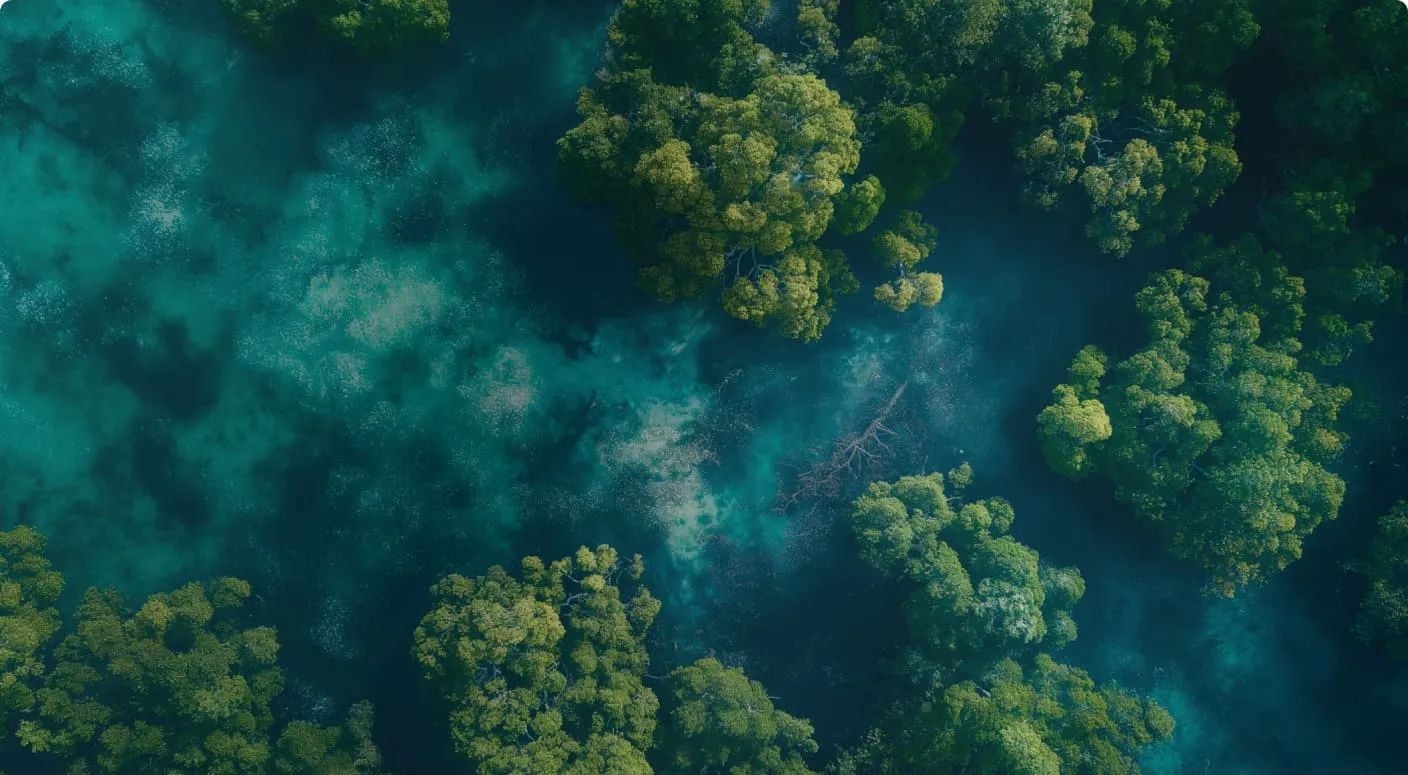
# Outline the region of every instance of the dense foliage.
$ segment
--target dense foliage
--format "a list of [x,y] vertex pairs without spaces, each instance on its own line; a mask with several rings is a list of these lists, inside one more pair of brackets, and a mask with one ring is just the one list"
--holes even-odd
[[42,685],[45,672],[43,653],[60,628],[60,617],[55,605],[64,588],[63,576],[52,568],[44,553],[45,539],[32,528],[22,526],[0,534],[0,628],[4,635],[0,648],[3,670],[0,676],[0,725],[0,735],[12,735],[20,720],[32,712],[35,704],[35,690]]
[[[1111,685],[1098,688],[1083,670],[1056,662],[1044,651],[1061,648],[1077,636],[1070,612],[1086,589],[1078,570],[1041,564],[1038,553],[1009,536],[1014,509],[1000,497],[964,502],[961,485],[945,490],[945,476],[936,473],[871,484],[853,504],[851,523],[864,561],[909,590],[904,608],[909,640],[898,668],[912,688],[885,724],[832,767],[838,773],[1070,773],[1138,773],[1134,758],[1143,747],[1171,735],[1174,721],[1162,707]],[[950,483],[967,484],[969,472],[961,468],[948,476]]]
[[1028,178],[1024,197],[1038,207],[1054,207],[1069,189],[1081,192],[1092,214],[1085,229],[1102,251],[1122,256],[1138,245],[1155,245],[1182,230],[1191,213],[1215,201],[1242,169],[1232,142],[1238,114],[1220,84],[1234,52],[1250,45],[1260,31],[1245,3],[1092,2],[1085,0],[1009,3],[986,0],[958,3],[925,0],[870,1],[858,3],[859,37],[848,52],[847,73],[872,107],[882,167],[897,171],[881,178],[913,198],[946,175],[954,157],[950,146],[961,118],[978,104],[1012,133],[1019,167]]
[[585,121],[562,139],[563,164],[582,197],[615,204],[619,228],[629,252],[642,264],[641,283],[662,301],[699,297],[724,279],[724,305],[733,316],[763,324],[776,323],[784,336],[815,340],[830,318],[835,297],[856,285],[841,255],[815,245],[830,224],[838,196],[858,164],[860,146],[851,112],[822,81],[811,75],[770,74],[758,79],[740,99],[655,82],[649,69],[613,74],[594,90],[584,91],[578,107]]
[[448,38],[450,12],[447,0],[221,0],[223,7],[236,26],[258,44],[265,46],[295,43],[306,28],[314,26],[335,39],[344,41],[367,53],[380,53],[416,43],[442,41]]
[[[818,244],[834,224],[838,234],[857,234],[871,226],[885,199],[885,189],[874,175],[856,180],[863,145],[854,110],[816,74],[795,67],[753,37],[768,3],[679,0],[626,0],[607,33],[611,52],[595,86],[581,90],[578,109],[582,121],[559,140],[561,168],[580,199],[612,207],[623,247],[639,265],[643,288],[660,301],[697,299],[722,289],[723,306],[733,317],[776,328],[789,339],[816,340],[830,321],[837,297],[859,287],[843,251]],[[934,247],[929,229],[908,219],[879,237],[875,251],[900,276],[876,289],[876,297],[894,309],[938,303],[942,287],[937,274],[910,272]],[[834,45],[834,3],[802,3],[798,27],[816,57],[826,59]]]
[[1363,603],[1358,624],[1360,633],[1366,640],[1383,642],[1390,654],[1397,658],[1408,659],[1408,501],[1399,501],[1389,513],[1380,518],[1376,535],[1362,569],[1369,577],[1370,585]]
[[625,563],[609,545],[593,550],[583,547],[572,557],[547,564],[532,556],[522,561],[522,582],[497,566],[476,580],[450,575],[434,587],[436,606],[417,627],[414,652],[428,681],[448,709],[454,748],[483,773],[598,773],[608,775],[652,772],[651,759],[661,771],[752,773],[808,773],[800,754],[816,752],[810,725],[775,709],[761,685],[710,657],[676,669],[665,678],[666,707],[643,682],[649,664],[643,641],[661,606],[642,585],[624,601],[619,583],[637,583],[644,568],[639,555]]
[[[838,56],[837,3],[803,2],[781,54],[757,41],[770,1],[626,0],[610,27],[607,66],[580,100],[582,123],[559,142],[564,172],[583,200],[612,205],[627,251],[642,263],[645,288],[663,301],[701,297],[724,276],[726,306],[734,316],[765,323],[777,318],[788,337],[814,340],[828,321],[834,296],[853,287],[842,254],[807,249],[835,222],[839,236],[864,231],[889,192],[893,201],[915,200],[948,175],[956,159],[952,146],[967,114],[980,107],[1012,136],[1018,165],[1028,178],[1024,197],[1037,207],[1054,207],[1069,190],[1079,190],[1092,213],[1085,229],[1102,251],[1123,256],[1139,245],[1155,245],[1182,231],[1192,213],[1216,201],[1242,170],[1233,139],[1239,116],[1223,86],[1235,54],[1249,47],[1262,31],[1247,2],[1140,2],[1091,4],[1091,0],[937,2],[933,0],[861,0],[852,11],[856,33],[836,72],[839,94],[818,78]],[[777,77],[802,78],[812,92],[808,139],[799,143],[800,122],[778,135],[785,123],[729,122],[717,116],[718,108],[773,83]],[[938,293],[902,278],[898,288],[883,286],[875,296],[896,309],[937,301]],[[872,172],[861,180],[845,180],[859,169]],[[794,244],[808,255],[793,258]]]
[[642,682],[648,664],[643,639],[660,606],[643,587],[625,602],[616,583],[619,576],[638,580],[642,567],[639,556],[624,566],[612,548],[604,546],[547,565],[532,557],[523,560],[521,583],[496,566],[478,580],[450,575],[433,589],[436,605],[416,630],[414,653],[424,673],[448,706],[455,747],[483,773],[649,772],[644,753],[654,737],[658,699]]
[[[1102,343],[1081,348],[1035,421],[1048,466],[1071,480],[1095,479],[1206,579],[1209,591],[1230,596],[1287,568],[1346,501],[1346,483],[1333,469],[1349,440],[1339,418],[1352,397],[1340,370],[1375,337],[1375,322],[1402,305],[1401,244],[1408,222],[1408,19],[1393,2],[1186,0],[624,0],[607,28],[603,67],[577,97],[578,123],[556,141],[558,170],[578,200],[607,209],[645,292],[665,303],[717,298],[728,315],[806,343],[820,339],[843,297],[869,284],[865,296],[896,313],[941,302],[944,278],[921,267],[940,247],[939,231],[915,205],[953,170],[963,127],[988,126],[1010,149],[1029,206],[1073,211],[1095,250],[1118,258],[1173,241],[1259,163],[1260,201],[1203,222],[1168,255],[1178,266],[1151,275],[1133,302],[1147,329],[1134,349],[1115,354]],[[438,582],[410,649],[453,751],[466,771],[525,775],[670,772],[803,775],[822,765],[814,729],[739,667],[711,656],[651,676],[647,637],[663,605],[643,586],[643,561],[602,545],[550,563],[527,556],[515,575],[496,565],[478,577],[451,575]],[[1079,570],[1052,566],[1010,534],[1016,513],[1003,498],[967,499],[969,469],[870,483],[846,516],[859,557],[904,601],[894,617],[904,628],[862,740],[827,766],[832,773],[1137,774],[1139,753],[1174,732],[1165,708],[1050,656],[1077,637],[1074,609],[1086,589]],[[278,633],[253,623],[248,582],[226,577],[129,602],[113,589],[88,589],[67,620],[57,608],[65,582],[46,560],[41,534],[24,526],[0,534],[0,743],[73,773],[207,773],[211,775],[380,775],[371,705],[355,703],[339,728],[282,718]],[[449,38],[447,0],[221,0],[233,24],[260,46],[302,45],[315,30],[368,55]],[[1383,516],[1360,569],[1369,579],[1356,630],[1367,641],[1408,658],[1408,501]],[[1277,138],[1238,138],[1257,103]],[[1258,95],[1233,89],[1237,70],[1255,70]]]
[[[453,748],[476,772],[626,775],[659,772],[801,775],[813,772],[806,758],[818,752],[811,724],[778,709],[762,685],[711,656],[677,667],[650,689],[645,637],[661,605],[640,583],[643,564],[603,545],[551,563],[525,557],[517,579],[497,565],[478,578],[448,575],[432,589],[434,604],[415,631],[413,653],[446,719]],[[1070,772],[1135,772],[1130,753],[1170,733],[1173,721],[1156,705],[1109,686],[1097,689],[1085,673],[1041,654],[1076,637],[1070,611],[1085,589],[1078,571],[1044,566],[1034,551],[1011,538],[1012,509],[999,498],[952,506],[940,474],[873,484],[854,505],[853,520],[865,561],[911,590],[905,609],[912,637],[900,674],[913,689],[898,699],[908,710],[832,766],[848,773],[867,760],[880,772],[999,772],[1028,761]],[[68,761],[72,773],[203,772],[212,775],[382,775],[369,703],[356,703],[341,729],[292,720],[277,735],[274,702],[284,687],[274,629],[247,625],[240,608],[251,593],[248,583],[230,577],[151,596],[134,612],[113,590],[88,590],[66,637],[49,652],[61,618],[51,605],[62,589],[62,577],[47,566],[42,536],[27,527],[0,534],[0,590],[5,591],[6,722],[15,742],[37,755]],[[966,467],[949,475],[956,484],[967,480]]]
[[[1096,472],[1110,480],[1119,499],[1131,505],[1137,516],[1159,527],[1174,554],[1198,564],[1218,591],[1230,595],[1239,587],[1262,580],[1300,557],[1304,541],[1322,522],[1336,518],[1346,490],[1343,481],[1324,467],[1341,453],[1346,437],[1334,424],[1350,394],[1346,388],[1322,384],[1296,360],[1303,281],[1284,272],[1274,273],[1277,284],[1259,288],[1264,303],[1253,308],[1236,303],[1228,292],[1213,294],[1209,281],[1176,269],[1157,274],[1137,296],[1137,307],[1148,323],[1148,344],[1112,367],[1104,352],[1087,346],[1070,366],[1067,381],[1053,390],[1054,401],[1037,417],[1046,455],[1053,469],[1076,479]],[[1256,262],[1260,254],[1253,239],[1228,250],[1237,261]]]
[[330,728],[293,720],[274,737],[273,702],[283,689],[283,676],[275,661],[280,644],[272,627],[246,627],[240,609],[251,593],[248,583],[230,577],[152,596],[135,612],[112,590],[88,589],[66,636],[51,651],[48,647],[62,623],[54,604],[63,588],[63,580],[44,557],[44,539],[29,527],[0,532],[0,591],[3,595],[4,717],[5,742],[69,763],[69,772],[120,775],[159,772],[197,772],[217,775],[380,775],[380,756],[371,739],[372,711],[368,703],[353,705],[345,728]]
[[852,522],[862,559],[885,575],[917,585],[905,604],[906,621],[919,649],[910,659],[917,666],[931,662],[942,679],[976,661],[1020,647],[1059,648],[1075,638],[1076,630],[1070,612],[1084,591],[1084,583],[1077,569],[1043,567],[1036,552],[1008,535],[1014,518],[1013,507],[1000,497],[969,502],[954,510],[945,493],[943,474],[908,476],[891,483],[874,482],[853,505]]
[[726,666],[713,658],[706,658],[676,669],[666,679],[667,722],[662,730],[661,747],[664,755],[658,769],[663,772],[724,772],[735,775],[809,775],[802,755],[816,753],[812,725],[775,708],[763,685],[748,678],[741,669]]

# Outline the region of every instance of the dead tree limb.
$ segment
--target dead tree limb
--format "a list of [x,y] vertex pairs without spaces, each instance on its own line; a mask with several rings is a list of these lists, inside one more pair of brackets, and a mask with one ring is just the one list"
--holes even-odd
[[775,507],[779,511],[790,512],[802,505],[833,499],[842,495],[848,484],[860,478],[894,455],[890,440],[898,435],[892,422],[896,409],[908,386],[907,381],[900,384],[884,405],[880,407],[864,430],[843,436],[834,442],[828,457],[813,464],[795,478],[790,489],[780,493]]

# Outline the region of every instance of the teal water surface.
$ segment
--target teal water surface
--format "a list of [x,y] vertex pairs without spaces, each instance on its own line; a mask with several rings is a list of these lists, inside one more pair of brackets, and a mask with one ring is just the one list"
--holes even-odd
[[[444,744],[418,699],[409,636],[439,575],[607,541],[649,559],[651,586],[667,605],[654,657],[668,666],[711,650],[747,665],[791,713],[815,719],[825,755],[865,728],[867,674],[892,634],[831,528],[834,507],[803,516],[774,508],[780,483],[871,419],[903,387],[892,421],[904,437],[878,474],[922,473],[972,461],[981,492],[1006,495],[1018,509],[1015,533],[1057,563],[1081,566],[1090,590],[1077,612],[1082,635],[1069,656],[1097,676],[1152,691],[1179,719],[1174,739],[1147,754],[1149,772],[1254,775],[1408,772],[1393,736],[1404,725],[1408,681],[1347,636],[1358,583],[1332,552],[1233,602],[1199,597],[1199,580],[1163,555],[1104,491],[1076,488],[1046,470],[1035,447],[1033,418],[1079,346],[1129,336],[1131,295],[1149,266],[1100,257],[1060,218],[1020,208],[1005,158],[978,150],[920,208],[943,231],[933,261],[948,289],[938,308],[898,318],[853,298],[817,347],[771,340],[707,307],[657,307],[639,299],[603,214],[572,205],[555,177],[553,140],[572,123],[575,92],[594,72],[610,2],[535,2],[456,10],[448,45],[373,67],[305,51],[266,57],[229,32],[216,6],[148,0],[12,0],[0,13],[0,517],[42,529],[73,593],[97,583],[137,596],[219,574],[240,574],[259,590],[257,613],[279,627],[292,686],[285,711],[331,718],[362,696],[379,704],[378,737],[395,772],[435,772]],[[1378,504],[1351,501],[1337,529],[1360,533]]]

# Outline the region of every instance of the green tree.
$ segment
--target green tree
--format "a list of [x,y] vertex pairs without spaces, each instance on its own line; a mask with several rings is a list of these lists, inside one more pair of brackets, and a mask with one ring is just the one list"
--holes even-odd
[[1379,519],[1377,533],[1370,547],[1369,556],[1360,569],[1369,576],[1370,585],[1362,605],[1357,625],[1358,632],[1365,641],[1381,641],[1392,656],[1399,659],[1408,659],[1408,501],[1398,501],[1390,512]]
[[[950,174],[957,158],[952,146],[963,123],[968,98],[957,85],[951,61],[935,61],[932,56],[957,49],[939,43],[913,2],[861,2],[856,5],[858,36],[847,49],[842,66],[848,99],[858,110],[858,124],[866,138],[866,167],[874,172],[898,202],[914,201]],[[967,25],[959,21],[950,26],[982,28],[982,21]],[[980,28],[972,34],[982,36]]]
[[33,528],[21,526],[0,533],[0,734],[7,735],[13,732],[18,721],[31,713],[35,705],[35,691],[46,672],[46,648],[61,627],[60,615],[54,606],[65,586],[61,573],[52,569],[45,555],[45,538]]
[[726,667],[711,657],[673,670],[666,679],[666,724],[661,733],[663,772],[724,773],[731,775],[807,775],[812,772],[801,757],[817,751],[811,724],[776,709],[761,683],[751,680],[738,668]]
[[[1283,273],[1269,272],[1237,293],[1248,301],[1239,305],[1226,290],[1212,296],[1209,281],[1174,269],[1154,275],[1137,297],[1137,308],[1147,321],[1149,342],[1106,374],[1106,357],[1093,347],[1083,350],[1037,422],[1047,457],[1054,470],[1076,478],[1096,471],[1114,483],[1116,496],[1161,530],[1175,555],[1195,563],[1210,576],[1211,588],[1230,596],[1240,586],[1260,581],[1300,557],[1303,541],[1323,522],[1336,516],[1344,495],[1344,482],[1324,467],[1339,455],[1347,437],[1333,427],[1350,391],[1319,383],[1293,356],[1301,347],[1295,336],[1302,282]],[[1241,269],[1267,260],[1253,239],[1222,253],[1214,273],[1246,283],[1251,276]],[[1258,311],[1269,319],[1264,331]]]
[[[999,497],[973,501],[954,508],[960,499],[946,495],[942,473],[872,483],[853,504],[851,522],[862,559],[885,575],[913,587],[904,607],[909,629],[918,648],[906,658],[915,671],[943,679],[999,653],[1039,646],[1058,648],[1075,639],[1075,624],[1069,613],[1084,592],[1084,583],[1076,569],[1043,567],[1036,552],[1008,535],[1014,516],[1011,505]],[[950,473],[950,478],[965,479],[963,469]]]
[[602,545],[594,551],[583,546],[575,555],[546,565],[535,556],[523,559],[521,582],[497,565],[475,580],[452,574],[434,586],[435,607],[417,626],[413,652],[427,681],[449,709],[451,736],[456,750],[482,773],[556,773],[616,775],[651,772],[644,753],[653,743],[659,703],[654,693],[641,682],[648,664],[643,638],[661,605],[641,586],[625,601],[617,582],[637,582],[644,568],[639,556],[623,563],[613,548]]
[[1315,148],[1315,160],[1332,161],[1337,175],[1346,178],[1404,168],[1408,161],[1408,83],[1396,75],[1408,69],[1408,54],[1400,43],[1408,33],[1408,18],[1393,4],[1354,4],[1325,0],[1296,0],[1266,22],[1273,27],[1274,65],[1284,69],[1287,87],[1278,100],[1277,111],[1281,128]]
[[371,738],[375,710],[370,702],[357,702],[349,709],[348,718],[342,728],[323,727],[306,722],[296,721],[289,724],[278,738],[273,772],[282,775],[381,775],[381,753]]
[[863,560],[910,589],[903,608],[910,640],[897,668],[913,682],[888,711],[884,723],[829,768],[838,775],[947,775],[958,772],[982,775],[1139,773],[1135,760],[1144,746],[1170,736],[1174,721],[1162,707],[1111,685],[1098,688],[1086,672],[1054,661],[1042,651],[1067,644],[1077,633],[1070,612],[1085,590],[1078,570],[1043,565],[1035,552],[1007,535],[1014,518],[1010,505],[998,498],[968,502],[944,489],[945,478],[958,492],[971,485],[972,471],[966,464],[944,476],[903,477],[893,483],[873,483],[853,505],[852,524]]
[[925,307],[932,307],[940,301],[943,291],[942,277],[936,273],[914,271],[917,264],[928,257],[936,244],[937,229],[923,222],[922,215],[914,211],[902,211],[891,227],[878,233],[872,240],[872,250],[886,266],[896,269],[899,275],[895,280],[882,284],[875,289],[874,296],[879,301],[897,312],[903,312],[916,302]]
[[952,140],[965,115],[980,103],[1013,134],[1019,169],[1028,177],[1023,196],[1036,207],[1055,207],[1071,188],[1083,193],[1092,213],[1086,231],[1104,251],[1122,256],[1138,246],[1158,244],[1182,230],[1191,213],[1214,202],[1241,170],[1232,144],[1238,113],[1220,88],[1235,53],[1248,47],[1261,32],[1246,0],[1232,2],[1145,0],[1094,5],[1088,0],[886,0],[861,0],[856,9],[858,36],[848,52],[845,70],[864,132],[875,139],[867,148],[867,163],[900,199],[916,197],[947,174],[953,160]]
[[361,50],[370,53],[377,53],[421,42],[443,42],[449,38],[450,9],[447,0],[325,0],[326,9],[320,14],[320,22],[327,30]]
[[312,24],[367,53],[379,53],[421,42],[441,42],[448,39],[450,12],[447,0],[222,0],[223,7],[236,26],[259,45],[272,46],[287,42],[299,33],[303,25]]
[[307,0],[221,0],[223,8],[237,28],[257,44],[268,47],[272,47],[281,41],[284,30],[292,20],[307,12]]
[[1399,309],[1403,290],[1403,274],[1383,261],[1382,254],[1395,240],[1380,228],[1351,228],[1357,201],[1371,188],[1371,178],[1362,174],[1352,181],[1330,176],[1323,168],[1297,180],[1292,186],[1270,199],[1260,213],[1260,224],[1267,240],[1284,254],[1288,270],[1305,278],[1306,345],[1308,359],[1330,367],[1342,363],[1356,348],[1371,341],[1373,321],[1367,316]]
[[610,54],[619,73],[648,68],[661,83],[689,84],[705,92],[741,96],[758,77],[775,72],[776,64],[773,53],[754,39],[753,32],[761,27],[770,0],[624,0],[608,27],[607,40]]
[[1047,65],[1038,85],[1010,79],[987,99],[999,116],[1010,118],[1016,130],[1019,167],[1031,178],[1024,192],[1029,201],[1044,208],[1056,205],[1064,189],[1078,182],[1093,212],[1086,231],[1103,251],[1121,256],[1142,245],[1156,245],[1182,230],[1192,212],[1212,204],[1240,173],[1241,165],[1233,146],[1233,134],[1239,115],[1220,87],[1234,54],[1250,45],[1261,32],[1245,1],[1172,3],[1146,0],[1094,5],[1089,26],[1082,21],[1066,39],[1065,56]]
[[[645,289],[662,302],[699,298],[724,285],[724,307],[733,316],[762,325],[775,325],[786,337],[814,341],[829,322],[836,296],[854,290],[856,284],[842,254],[815,245],[828,228],[849,176],[858,167],[860,147],[851,111],[824,82],[812,75],[765,75],[754,82],[744,97],[733,98],[662,84],[644,70],[609,74],[596,89],[583,90],[578,103],[583,122],[558,141],[563,172],[583,200],[607,202],[615,208],[617,229],[630,255],[641,264],[640,279]],[[868,185],[861,198],[878,196]]]
[[1092,396],[1098,393],[1099,380],[1106,374],[1107,357],[1095,347],[1087,346],[1077,356],[1068,371],[1069,382],[1053,388],[1053,403],[1041,411],[1037,418],[1046,461],[1053,469],[1073,479],[1083,478],[1088,472],[1090,462],[1086,453],[1086,446],[1108,439],[1114,433],[1103,403]]
[[884,187],[873,174],[846,187],[836,199],[836,226],[838,234],[845,236],[861,233],[870,228],[885,203],[886,195]]
[[20,724],[19,740],[32,751],[58,755],[95,773],[198,772],[221,775],[267,772],[272,753],[268,734],[274,720],[269,705],[282,689],[284,679],[275,663],[279,645],[272,627],[242,627],[241,605],[250,594],[248,582],[224,578],[208,584],[190,584],[174,592],[152,595],[137,611],[130,611],[116,591],[89,589],[77,611],[74,630],[54,651],[54,664],[37,693],[38,702],[32,716]]
[[811,68],[815,70],[835,60],[839,55],[838,43],[840,36],[840,28],[836,21],[839,10],[839,0],[799,0],[798,5],[796,22],[804,53],[803,60]]
[[1040,653],[1026,671],[1014,659],[1003,660],[981,679],[948,685],[936,699],[922,702],[916,712],[909,714],[910,727],[900,733],[890,766],[902,772],[939,774],[961,772],[983,775],[1063,775],[1135,775],[1141,771],[1134,759],[1145,746],[1170,737],[1175,725],[1170,713],[1151,700],[1139,698],[1112,685],[1097,688],[1087,672],[1057,662]]

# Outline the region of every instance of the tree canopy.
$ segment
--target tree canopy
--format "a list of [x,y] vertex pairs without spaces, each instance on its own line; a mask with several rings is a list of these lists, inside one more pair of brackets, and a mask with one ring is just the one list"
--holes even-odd
[[45,650],[61,627],[60,615],[55,606],[64,588],[63,575],[52,569],[45,553],[45,538],[33,529],[23,526],[0,534],[0,640],[0,734],[11,735],[20,721],[32,712],[36,701],[35,693],[45,674]]
[[950,685],[934,698],[925,700],[905,716],[910,720],[882,748],[887,750],[877,769],[856,768],[861,759],[852,758],[839,772],[936,775],[960,772],[988,775],[1028,774],[1135,775],[1141,771],[1134,758],[1144,747],[1171,736],[1174,726],[1173,716],[1152,700],[1140,698],[1112,685],[1097,687],[1085,670],[1057,663],[1047,654],[1037,654],[1027,669],[1011,658],[1001,660],[983,677]]
[[213,775],[381,775],[379,751],[372,741],[372,707],[367,703],[354,704],[342,729],[293,720],[273,739],[275,721],[272,704],[283,688],[283,675],[276,663],[279,643],[272,627],[246,627],[241,607],[251,593],[248,583],[230,577],[151,596],[134,612],[114,590],[87,590],[66,636],[50,648],[64,624],[55,604],[64,588],[63,576],[49,566],[42,535],[22,525],[0,535],[0,656],[3,660],[0,699],[5,744],[15,743],[36,755],[62,760],[70,772],[124,775],[158,772],[198,772]]
[[802,756],[817,752],[811,725],[775,708],[763,685],[748,678],[741,669],[725,666],[715,659],[707,657],[672,671],[666,679],[666,721],[661,737],[662,761],[658,768],[662,772],[715,772],[733,775],[810,775]]
[[[625,562],[612,547],[603,545],[548,564],[533,556],[522,560],[520,581],[496,565],[481,577],[448,576],[432,589],[437,604],[416,629],[414,653],[428,682],[448,708],[454,748],[482,773],[560,773],[621,775],[652,773],[651,760],[663,771],[720,772],[735,775],[809,772],[801,756],[817,751],[810,724],[776,709],[762,685],[709,657],[676,669],[664,677],[665,706],[643,681],[649,662],[643,641],[661,606],[639,582],[644,567],[639,555]],[[635,585],[627,600],[620,585]]]
[[1243,240],[1225,253],[1232,279],[1258,278],[1245,304],[1234,303],[1230,291],[1213,294],[1208,280],[1175,269],[1156,274],[1137,297],[1136,307],[1147,322],[1149,343],[1111,368],[1108,355],[1087,346],[1070,366],[1067,382],[1053,389],[1053,402],[1037,416],[1045,453],[1054,470],[1076,479],[1098,472],[1114,485],[1116,496],[1162,532],[1174,554],[1197,564],[1210,577],[1211,587],[1229,596],[1242,586],[1260,581],[1300,557],[1305,539],[1324,521],[1336,518],[1345,493],[1344,481],[1324,467],[1338,456],[1347,438],[1334,424],[1350,394],[1347,388],[1321,384],[1295,357],[1304,286],[1301,279],[1274,269],[1249,275],[1242,269],[1267,259],[1253,240]]
[[1078,570],[1044,565],[1035,552],[1008,535],[1015,516],[1010,505],[1000,497],[964,502],[963,492],[972,477],[967,465],[948,474],[949,493],[942,474],[902,477],[893,483],[875,482],[854,502],[851,521],[862,559],[909,590],[904,606],[910,645],[900,669],[913,683],[913,690],[860,745],[845,753],[831,769],[839,775],[967,772],[994,775],[1013,773],[1139,773],[1135,758],[1143,747],[1171,735],[1174,720],[1160,705],[1111,685],[1097,688],[1090,676],[1080,669],[1055,662],[1046,652],[1074,640],[1077,628],[1070,612],[1085,590]]
[[381,53],[419,42],[441,42],[448,38],[450,12],[447,0],[221,0],[224,9],[238,28],[258,44],[266,46],[282,45],[296,38],[305,26],[315,26],[336,39],[344,41],[366,53]]
[[[818,75],[790,65],[752,36],[768,3],[683,0],[626,0],[609,28],[609,64],[579,96],[580,123],[558,141],[560,162],[565,179],[581,200],[612,207],[618,236],[628,255],[640,265],[639,279],[646,292],[664,302],[699,299],[721,292],[724,309],[734,317],[777,329],[785,337],[807,341],[818,339],[831,318],[837,298],[858,288],[844,252],[818,243],[834,224],[839,235],[861,233],[875,220],[887,194],[874,175],[855,180],[863,146],[854,110]],[[877,297],[895,309],[938,303],[941,292],[937,274],[905,275],[913,266],[885,253],[881,260],[900,269],[901,279],[877,289]],[[799,7],[799,24],[815,58],[828,59],[834,46],[835,2],[811,2]]]
[[1401,659],[1408,659],[1408,501],[1398,501],[1390,512],[1379,519],[1377,533],[1371,545],[1369,555],[1361,568],[1369,578],[1369,588],[1363,602],[1358,623],[1359,634],[1367,641],[1381,641],[1392,656]]
[[456,749],[484,773],[650,773],[645,754],[654,737],[658,699],[641,681],[649,664],[643,640],[661,605],[641,586],[625,601],[616,582],[638,580],[643,568],[639,555],[624,564],[610,546],[582,548],[573,556],[546,565],[534,556],[522,560],[522,582],[511,577],[498,565],[477,580],[451,574],[434,587],[435,608],[424,617],[415,634],[414,654],[428,680],[450,710],[451,733]]
[[1162,0],[1092,4],[1091,0],[1029,0],[1025,2],[906,0],[857,3],[858,37],[848,51],[846,73],[870,135],[875,138],[875,158],[883,183],[911,199],[948,174],[953,162],[952,142],[966,115],[979,104],[1013,135],[1018,167],[1028,178],[1023,196],[1037,207],[1054,207],[1069,190],[1081,193],[1091,212],[1085,231],[1104,252],[1122,256],[1138,246],[1157,245],[1183,229],[1191,213],[1213,203],[1242,168],[1232,143],[1239,114],[1221,87],[1234,53],[1249,47],[1261,31],[1246,1],[1173,3]]
[[1010,504],[1000,498],[978,499],[954,509],[944,491],[944,475],[935,473],[924,476],[905,476],[894,482],[873,482],[853,504],[851,519],[862,560],[887,576],[915,585],[905,604],[905,616],[914,641],[923,647],[912,656],[915,662],[946,677],[994,654],[1027,647],[1058,648],[1076,638],[1075,624],[1069,613],[1084,592],[1084,583],[1076,569],[1043,567],[1036,552],[1008,535],[1015,515]]

